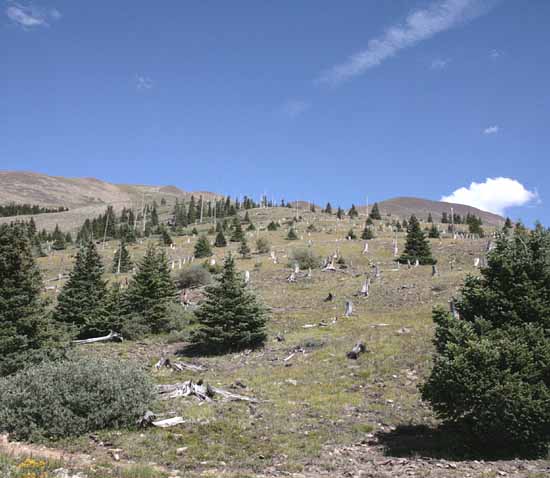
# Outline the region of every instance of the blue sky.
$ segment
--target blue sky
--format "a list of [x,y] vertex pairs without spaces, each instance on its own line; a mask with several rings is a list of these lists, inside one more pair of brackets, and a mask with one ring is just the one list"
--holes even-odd
[[43,0],[31,3],[11,1],[0,3],[0,169],[31,170],[55,175],[96,177],[115,182],[176,185],[189,190],[211,190],[231,195],[248,194],[302,199],[344,206],[406,195],[437,199],[449,197],[521,218],[529,224],[538,219],[550,225],[550,211],[546,205],[550,192],[550,2],[546,0],[350,0],[342,2],[323,0],[238,1],[96,1]]

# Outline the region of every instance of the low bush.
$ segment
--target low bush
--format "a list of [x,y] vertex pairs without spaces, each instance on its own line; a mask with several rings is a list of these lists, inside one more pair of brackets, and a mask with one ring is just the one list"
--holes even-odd
[[264,238],[258,238],[256,242],[256,246],[258,253],[263,254],[269,253],[271,249],[271,246],[268,240]]
[[194,288],[199,287],[210,284],[212,282],[212,278],[210,273],[205,267],[197,265],[183,270],[180,272],[177,278],[177,284],[180,289],[189,288]]
[[109,428],[120,428],[134,425],[136,421],[149,407],[154,398],[154,387],[147,374],[129,363],[113,360],[75,358],[57,362],[48,362],[32,367],[0,380],[0,431],[9,433],[11,437],[21,440],[39,441],[80,435],[94,431]]
[[320,257],[314,254],[312,250],[304,248],[305,249],[296,249],[292,251],[291,256],[290,265],[293,266],[297,262],[300,268],[300,269],[304,269],[315,268],[319,267],[321,263]]

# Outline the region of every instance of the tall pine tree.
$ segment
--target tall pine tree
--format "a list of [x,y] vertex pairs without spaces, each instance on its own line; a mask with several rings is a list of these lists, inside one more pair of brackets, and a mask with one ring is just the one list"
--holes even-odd
[[432,257],[430,243],[426,238],[418,220],[413,214],[408,223],[406,242],[404,252],[398,260],[401,263],[406,263],[409,261],[412,263],[418,260],[421,265],[435,264],[437,261]]
[[177,290],[171,277],[166,256],[163,251],[158,250],[150,244],[145,255],[139,264],[138,270],[130,282],[126,295],[126,310],[130,316],[128,320],[134,320],[146,326],[151,332],[156,333],[167,331],[169,325],[168,310],[171,303],[175,301]]
[[241,276],[236,272],[234,259],[229,255],[224,262],[224,267],[219,282],[215,285],[206,288],[206,299],[195,313],[199,326],[193,333],[191,338],[192,342],[211,353],[216,353],[260,346],[266,339],[265,325],[266,321],[266,310],[247,289]]
[[209,240],[206,236],[200,236],[197,241],[194,248],[194,254],[196,258],[200,258],[209,257],[213,255]]
[[40,296],[42,281],[41,275],[31,253],[31,247],[23,225],[0,225],[0,376],[4,376],[44,359],[59,356],[63,350],[63,336],[60,330],[56,330],[50,316],[46,311],[45,305]]
[[74,334],[80,338],[94,337],[110,330],[109,318],[105,308],[105,303],[107,291],[106,283],[103,279],[104,268],[101,259],[93,242],[89,241],[81,247],[76,256],[75,263],[68,280],[58,296],[58,302],[54,312],[54,318],[58,321],[67,325],[73,330]]
[[111,271],[114,273],[125,273],[129,272],[132,268],[132,262],[130,254],[127,248],[124,240],[121,240],[118,248],[114,256]]
[[375,202],[373,206],[369,215],[370,218],[374,220],[380,220],[382,219],[381,216],[379,209],[378,203]]

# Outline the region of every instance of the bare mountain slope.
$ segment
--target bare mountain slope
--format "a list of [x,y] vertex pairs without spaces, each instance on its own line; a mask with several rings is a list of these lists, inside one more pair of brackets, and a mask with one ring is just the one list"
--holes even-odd
[[414,214],[420,219],[426,219],[431,212],[434,221],[439,222],[444,211],[450,214],[451,206],[456,214],[461,216],[465,216],[469,213],[481,217],[484,224],[492,226],[502,226],[505,219],[498,215],[465,205],[430,200],[410,197],[399,197],[383,201],[378,203],[382,217],[388,214],[402,218],[407,218]]
[[[86,218],[92,218],[102,213],[107,205],[112,205],[118,210],[124,207],[140,208],[144,200],[160,202],[161,198],[170,199],[172,203],[175,198],[187,199],[194,194],[196,198],[202,195],[206,201],[221,196],[214,193],[206,192],[187,192],[175,186],[122,185],[114,184],[93,178],[69,178],[54,176],[31,172],[11,171],[0,171],[0,204],[6,204],[10,202],[36,204],[43,206],[64,206],[70,209],[66,212],[59,213],[41,214],[34,217],[39,228],[51,229],[58,223],[63,230],[74,230],[80,226]],[[14,218],[0,218],[0,223],[12,221]]]

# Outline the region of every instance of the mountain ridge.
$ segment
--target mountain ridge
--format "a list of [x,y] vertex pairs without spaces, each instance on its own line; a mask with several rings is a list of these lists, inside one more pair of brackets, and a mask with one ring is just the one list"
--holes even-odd
[[[118,210],[124,207],[138,208],[146,201],[166,199],[189,199],[192,195],[209,200],[226,197],[222,194],[206,191],[188,191],[173,185],[156,186],[139,184],[115,184],[94,177],[78,178],[69,178],[61,176],[54,176],[28,171],[0,171],[0,205],[12,202],[36,204],[43,206],[62,206],[70,208],[68,212],[40,215],[47,227],[55,220],[76,225],[88,218],[94,217],[101,213],[107,205],[112,205]],[[501,226],[505,221],[501,216],[469,206],[413,197],[398,197],[378,202],[382,217],[392,216],[401,219],[407,218],[413,214],[426,221],[428,214],[432,214],[434,221],[439,221],[444,211],[450,214],[451,206],[455,213],[464,216],[469,213],[481,217],[483,223],[492,226]],[[290,202],[294,208],[297,204],[299,209],[309,208],[311,202],[297,200]],[[356,206],[359,212],[365,214],[365,205]],[[5,222],[11,218],[3,218],[1,222]]]

